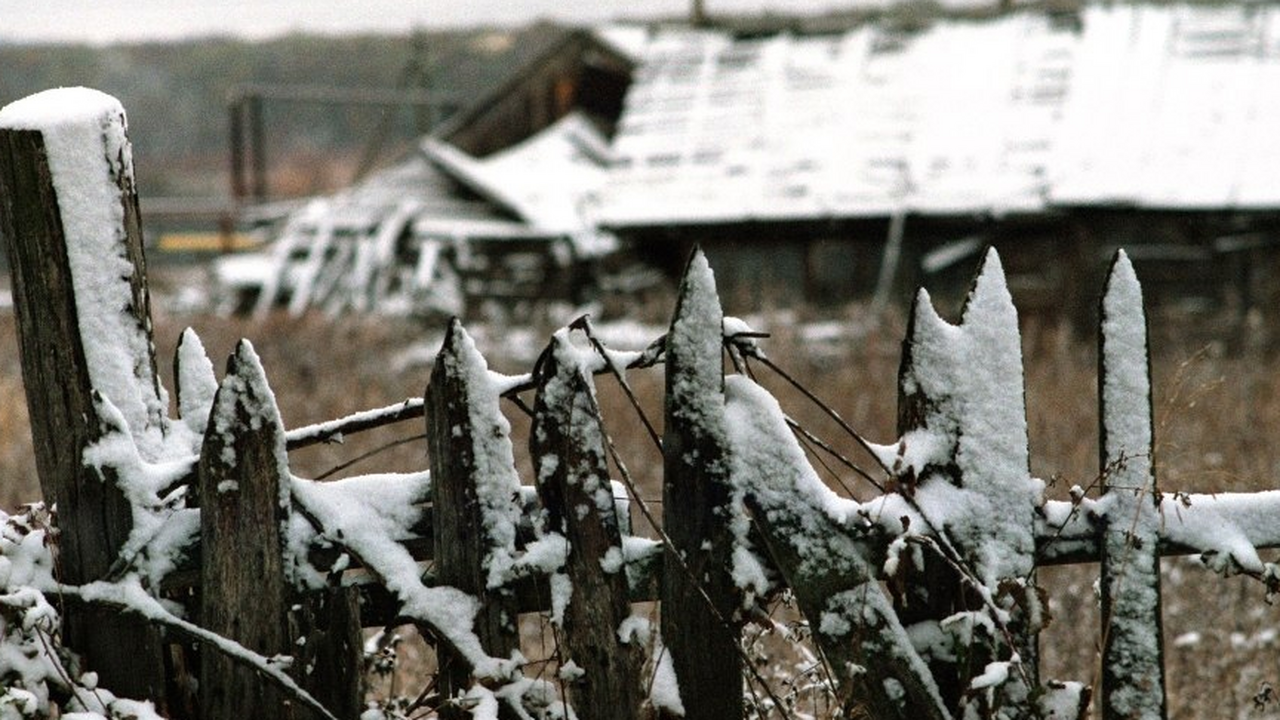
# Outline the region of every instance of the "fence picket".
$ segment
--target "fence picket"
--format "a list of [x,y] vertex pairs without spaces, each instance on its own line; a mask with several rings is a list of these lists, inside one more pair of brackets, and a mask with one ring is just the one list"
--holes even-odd
[[548,530],[562,534],[569,546],[564,569],[571,587],[566,606],[553,588],[552,610],[563,607],[562,661],[573,665],[561,668],[561,678],[567,682],[577,717],[622,720],[640,718],[645,647],[635,633],[623,634],[624,624],[631,616],[620,529],[608,471],[602,424],[590,376],[579,363],[579,352],[571,343],[565,330],[558,332],[540,359],[536,374],[540,379],[534,409],[534,420],[530,441],[540,495],[548,517]]
[[[486,654],[504,659],[519,648],[517,597],[511,587],[498,587],[490,579],[490,570],[515,553],[515,527],[520,515],[519,480],[516,474],[508,424],[499,411],[499,397],[487,380],[488,367],[458,320],[452,320],[426,389],[427,427],[434,508],[449,508],[434,515],[434,552],[438,581],[477,597],[481,605],[473,627]],[[439,649],[441,693],[445,698],[466,692],[470,685],[469,664],[443,648]],[[448,707],[445,712],[460,716],[463,711]]]
[[173,363],[175,394],[175,403],[179,417],[186,426],[197,436],[204,432],[218,387],[218,383],[213,366],[199,337],[193,329],[187,328],[181,334],[174,352]]
[[1159,535],[1161,520],[1153,454],[1154,439],[1147,329],[1141,289],[1128,257],[1121,250],[1114,258],[1101,302],[1099,372],[1101,478],[1108,506],[1101,544],[1101,600],[1103,671],[1100,692],[1101,711],[1105,720],[1162,720],[1166,715],[1161,610]]
[[[663,528],[674,547],[668,548],[662,585],[662,638],[682,693],[686,719],[693,720],[731,720],[743,717],[742,666],[738,649],[740,630],[728,623],[734,616],[740,597],[730,574],[733,536],[729,525],[732,513],[723,423],[722,312],[713,275],[704,254],[696,248],[688,264],[666,344],[666,383],[663,446],[664,470]],[[678,552],[689,572],[683,572],[672,552]],[[706,657],[718,658],[714,664],[701,660]]]
[[[9,260],[23,376],[37,469],[45,501],[57,504],[60,528],[58,580],[73,585],[105,578],[132,529],[131,509],[109,468],[100,472],[83,464],[84,451],[104,433],[95,409],[94,392],[100,389],[128,418],[135,437],[156,430],[160,393],[156,379],[138,207],[123,112],[117,103],[94,91],[65,90],[77,112],[50,123],[49,133],[20,116],[0,119],[0,230]],[[132,618],[88,608],[69,608],[64,618],[63,638],[99,675],[102,683],[124,696],[152,698],[161,709],[167,707],[160,632]],[[76,292],[87,285],[112,299],[108,306],[124,331],[83,337],[81,322],[105,311],[92,295]],[[99,171],[84,186],[70,188],[61,198],[54,167]],[[112,218],[106,227],[73,222],[72,215]],[[27,100],[5,107],[11,112]],[[81,263],[71,260],[79,248]]]
[[[257,355],[249,342],[241,340],[230,360],[211,412],[200,459],[197,486],[201,511],[201,625],[237,641],[245,647],[267,656],[290,651],[286,629],[287,609],[282,530],[289,508],[289,480],[282,423]],[[199,688],[201,717],[209,720],[282,714],[280,695],[260,681],[256,675],[217,653],[203,653]]]
[[[900,368],[899,442],[893,455],[880,458],[893,471],[896,489],[913,503],[930,526],[920,531],[937,534],[937,551],[925,554],[923,573],[907,565],[906,591],[898,597],[897,608],[904,624],[939,622],[966,613],[1009,614],[1001,632],[957,647],[957,658],[935,657],[930,665],[950,708],[976,705],[980,717],[987,717],[996,706],[1021,714],[1030,714],[1030,691],[1037,682],[1035,637],[1038,599],[1034,585],[1035,509],[1041,500],[1042,485],[1030,477],[1021,351],[1017,317],[997,254],[991,249],[975,278],[958,327],[939,318],[924,290],[915,298]],[[1007,679],[996,686],[969,684],[995,662],[1006,663]]]

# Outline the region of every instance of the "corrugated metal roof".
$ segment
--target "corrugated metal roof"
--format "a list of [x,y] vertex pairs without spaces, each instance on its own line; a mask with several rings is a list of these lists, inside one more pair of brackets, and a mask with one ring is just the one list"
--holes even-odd
[[653,39],[630,92],[613,149],[619,158],[599,196],[598,219],[612,226],[883,216],[899,210],[930,214],[1035,212],[1054,204],[1133,204],[1163,207],[1280,206],[1280,184],[1271,180],[1280,160],[1280,117],[1280,8],[1241,6],[1123,6],[1086,8],[1077,20],[1027,11],[988,20],[947,21],[913,33],[873,23],[833,36],[735,39],[715,32],[669,31]]

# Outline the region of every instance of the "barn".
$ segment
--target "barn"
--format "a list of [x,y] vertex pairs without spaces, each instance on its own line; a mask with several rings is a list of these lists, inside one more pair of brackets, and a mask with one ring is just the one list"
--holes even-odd
[[1093,4],[1061,11],[1024,9],[989,17],[919,19],[890,14],[845,30],[811,33],[672,28],[654,34],[629,91],[613,144],[615,161],[596,199],[597,222],[672,270],[696,242],[710,254],[726,292],[754,305],[784,301],[800,288],[810,301],[878,296],[902,300],[921,281],[959,297],[974,256],[987,244],[1000,248],[1021,307],[1066,308],[1090,317],[1100,269],[1116,245],[1128,247],[1157,305],[1184,308],[1243,308],[1269,302],[1275,283],[1280,214],[1280,8],[1269,4]]

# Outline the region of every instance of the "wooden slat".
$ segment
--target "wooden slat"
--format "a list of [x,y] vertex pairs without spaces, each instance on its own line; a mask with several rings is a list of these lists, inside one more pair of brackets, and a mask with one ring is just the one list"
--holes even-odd
[[[451,322],[442,348],[437,357],[426,393],[433,507],[449,509],[436,515],[434,526],[434,551],[438,581],[476,597],[482,606],[474,621],[474,629],[486,654],[504,658],[519,648],[515,594],[508,588],[489,588],[489,570],[498,555],[513,556],[515,549],[515,525],[520,516],[519,489],[507,422],[500,417],[498,395],[487,382],[487,366],[457,319]],[[441,648],[441,693],[448,698],[465,692],[471,685],[469,665]],[[445,708],[459,718],[462,710]]]
[[[267,657],[290,651],[286,627],[287,605],[282,529],[289,510],[283,427],[256,353],[247,341],[241,341],[231,359],[214,403],[201,454],[197,486],[201,512],[202,561],[200,625]],[[199,691],[201,717],[210,720],[241,717],[282,716],[282,698],[256,675],[215,652],[202,656]]]
[[549,529],[562,535],[569,544],[564,573],[573,589],[563,610],[561,659],[575,664],[584,674],[575,679],[568,675],[569,694],[577,717],[605,720],[633,720],[641,717],[644,650],[636,641],[623,642],[618,631],[631,613],[627,580],[623,564],[620,529],[610,483],[601,422],[590,377],[578,364],[578,352],[562,329],[540,359],[537,375],[542,381],[536,396],[530,446]]
[[[722,312],[712,273],[702,252],[695,249],[686,272],[666,344],[666,380],[663,449],[664,467],[663,526],[674,547],[668,548],[665,564],[673,570],[662,576],[662,637],[681,689],[686,719],[727,720],[743,717],[742,667],[739,650],[740,630],[729,623],[741,599],[730,574],[733,539],[729,524],[733,513],[723,423]],[[679,552],[688,571],[680,569],[672,552]]]
[[1099,364],[1101,482],[1110,508],[1102,530],[1101,553],[1102,682],[1099,703],[1105,720],[1164,720],[1166,713],[1161,612],[1159,537],[1162,522],[1153,458],[1154,437],[1147,328],[1141,289],[1128,257],[1121,250],[1114,259],[1102,299]]

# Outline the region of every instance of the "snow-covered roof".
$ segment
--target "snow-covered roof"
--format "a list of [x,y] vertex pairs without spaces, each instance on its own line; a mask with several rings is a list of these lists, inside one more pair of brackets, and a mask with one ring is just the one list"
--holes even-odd
[[521,143],[483,158],[475,158],[450,145],[429,137],[421,145],[423,152],[442,170],[474,191],[532,225],[544,231],[573,232],[584,230],[589,224],[582,211],[582,198],[603,182],[610,151],[606,140],[597,128],[581,113],[573,112]]
[[1126,5],[1084,8],[1078,16],[1024,11],[993,19],[940,21],[921,31],[906,31],[878,22],[833,35],[736,38],[714,31],[667,30],[651,39],[629,95],[613,148],[618,159],[599,195],[598,220],[612,226],[880,216],[900,210],[930,214],[1035,212],[1051,205],[1122,203],[1153,207],[1280,206],[1280,183],[1272,182],[1272,167],[1280,167],[1280,137],[1268,128],[1280,127],[1280,7],[1241,4],[1216,6]]

